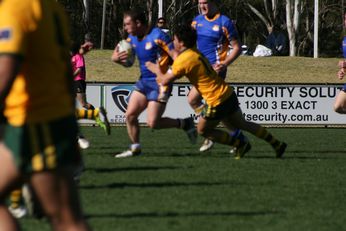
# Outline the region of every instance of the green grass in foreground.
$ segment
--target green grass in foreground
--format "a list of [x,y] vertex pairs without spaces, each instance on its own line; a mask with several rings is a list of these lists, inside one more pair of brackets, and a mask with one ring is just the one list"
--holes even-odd
[[[113,127],[111,136],[106,137],[100,129],[89,127],[82,127],[83,133],[91,140],[91,147],[84,152],[86,168],[80,183],[81,196],[87,218],[93,229],[98,231],[131,230],[190,230],[227,230],[248,231],[261,230],[265,231],[320,230],[345,230],[346,218],[346,185],[345,180],[346,162],[345,129],[294,129],[290,128],[270,129],[272,133],[289,144],[287,152],[283,159],[275,159],[273,150],[264,142],[249,135],[253,148],[244,159],[234,160],[230,155],[226,146],[216,145],[212,151],[205,153],[198,153],[198,145],[190,145],[185,135],[178,129],[153,131],[143,127],[141,135],[144,155],[136,158],[116,159],[112,157],[113,153],[122,151],[127,147],[128,141],[125,128]],[[26,217],[21,222],[25,230],[40,231],[49,230],[47,221],[37,221]]]

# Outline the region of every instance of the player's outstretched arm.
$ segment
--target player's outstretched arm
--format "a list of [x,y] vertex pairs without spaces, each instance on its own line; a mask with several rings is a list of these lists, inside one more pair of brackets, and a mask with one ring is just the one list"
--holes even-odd
[[166,72],[167,73],[162,73],[161,69],[160,69],[159,65],[151,62],[146,62],[146,67],[158,77],[156,79],[159,84],[166,85],[174,81],[177,77],[173,75],[174,74],[170,71]]

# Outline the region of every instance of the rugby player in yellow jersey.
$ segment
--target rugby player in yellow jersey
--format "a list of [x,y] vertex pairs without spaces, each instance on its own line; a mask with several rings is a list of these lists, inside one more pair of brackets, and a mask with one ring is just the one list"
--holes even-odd
[[[196,40],[196,32],[189,26],[179,26],[174,32],[174,49],[178,54],[172,66],[172,70],[166,73],[162,73],[158,65],[151,62],[145,63],[148,69],[157,75],[157,82],[163,85],[169,84],[176,79],[185,76],[189,79],[190,83],[194,86],[204,99],[206,103],[198,123],[197,130],[200,135],[215,142],[223,144],[237,147],[235,155],[236,159],[242,158],[251,148],[250,143],[246,140],[242,140],[236,137],[231,136],[230,132],[230,128],[235,127],[247,131],[271,144],[276,153],[276,157],[279,158],[283,155],[287,146],[286,143],[280,141],[275,138],[263,127],[258,124],[252,122],[246,121],[243,117],[236,94],[230,86],[220,77],[216,73],[206,58],[194,48]],[[216,128],[220,121],[229,129],[229,132]]]
[[4,105],[4,115],[7,120],[4,133],[0,143],[0,230],[8,231],[19,230],[19,225],[9,212],[4,202],[7,195],[25,181],[29,182],[33,188],[54,230],[90,230],[83,217],[76,186],[73,180],[73,173],[76,167],[80,162],[80,155],[76,140],[78,129],[76,121],[72,77],[72,72],[70,66],[67,21],[63,10],[55,0],[0,0],[0,105]]

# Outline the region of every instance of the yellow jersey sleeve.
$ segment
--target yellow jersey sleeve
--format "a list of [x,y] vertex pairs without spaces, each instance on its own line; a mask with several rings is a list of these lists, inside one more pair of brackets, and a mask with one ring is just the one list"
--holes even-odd
[[19,54],[23,54],[25,49],[23,41],[24,41],[25,34],[21,18],[21,16],[16,13],[15,5],[9,4],[5,1],[0,7],[0,53]]

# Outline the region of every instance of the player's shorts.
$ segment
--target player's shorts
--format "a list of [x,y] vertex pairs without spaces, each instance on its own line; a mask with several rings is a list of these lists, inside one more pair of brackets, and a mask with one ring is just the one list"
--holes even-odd
[[74,83],[75,93],[86,93],[86,84],[85,80],[78,80],[74,81]]
[[26,124],[22,126],[13,126],[9,124],[6,124],[3,141],[12,153],[17,167],[22,173],[27,174],[48,170],[54,170],[64,166],[72,166],[80,163],[81,159],[76,137],[78,132],[78,126],[74,115],[48,122],[30,124]]
[[221,120],[226,117],[236,112],[240,109],[238,99],[235,93],[233,92],[230,97],[223,102],[217,106],[216,107],[212,107],[206,104],[201,113],[201,116],[207,120]]
[[165,86],[159,85],[156,81],[155,79],[151,80],[143,79],[141,79],[137,81],[135,85],[135,89],[145,95],[148,101],[155,101],[163,103],[167,103],[172,91],[172,84]]

